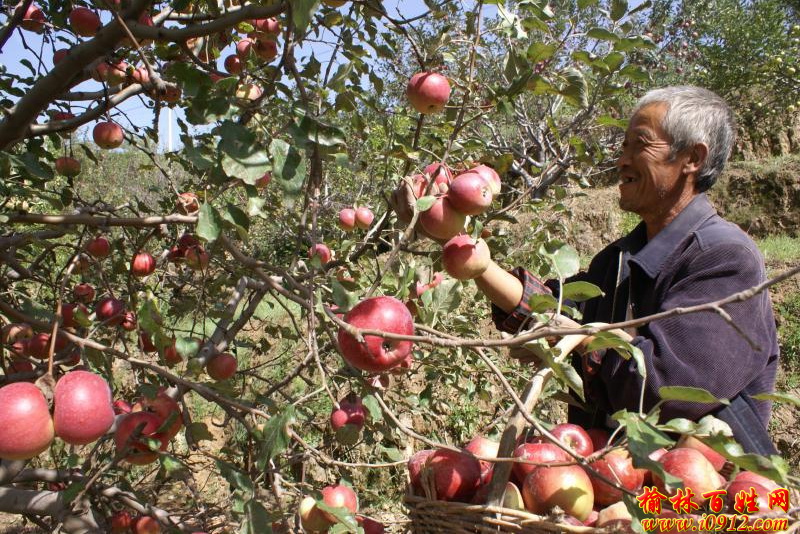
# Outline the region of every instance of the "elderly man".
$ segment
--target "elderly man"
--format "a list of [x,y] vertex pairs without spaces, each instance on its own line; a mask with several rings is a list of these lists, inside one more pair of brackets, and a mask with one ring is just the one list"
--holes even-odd
[[[618,162],[620,208],[638,214],[643,221],[631,232],[595,255],[588,269],[567,281],[583,280],[599,286],[605,294],[581,304],[584,322],[618,322],[677,308],[711,302],[765,282],[765,266],[759,250],[741,229],[718,216],[705,194],[721,173],[734,143],[734,122],[730,109],[720,97],[705,89],[683,86],[652,90],[638,102],[628,126]],[[691,386],[706,389],[718,398],[731,399],[731,405],[670,401],[661,406],[661,421],[682,417],[695,420],[710,413],[727,422],[746,451],[767,454],[776,452],[766,431],[772,403],[752,400],[751,395],[773,391],[779,352],[774,319],[768,294],[764,291],[747,300],[728,304],[723,309],[739,329],[738,333],[720,314],[710,311],[669,317],[638,327],[631,342],[644,353],[648,379],[644,382],[633,360],[625,360],[611,349],[575,357],[574,365],[582,372],[588,400],[583,409],[570,407],[569,420],[587,427],[607,427],[610,413],[623,409],[638,411],[643,386],[645,411],[657,403],[661,386]],[[529,315],[528,300],[535,293],[558,292],[558,282],[542,282],[520,267],[509,273],[493,262],[475,282],[493,303],[493,317],[499,329],[512,333],[524,328]]]

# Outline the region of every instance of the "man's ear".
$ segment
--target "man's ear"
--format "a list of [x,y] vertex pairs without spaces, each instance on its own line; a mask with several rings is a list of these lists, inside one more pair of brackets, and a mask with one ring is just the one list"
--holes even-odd
[[697,143],[686,150],[688,157],[683,167],[683,172],[686,174],[692,174],[696,175],[703,166],[708,156],[708,146],[704,143]]

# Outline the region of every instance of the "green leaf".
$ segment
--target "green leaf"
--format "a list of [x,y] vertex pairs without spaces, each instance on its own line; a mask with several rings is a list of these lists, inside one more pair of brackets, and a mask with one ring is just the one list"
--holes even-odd
[[228,204],[225,211],[222,216],[224,220],[232,224],[243,241],[247,241],[249,236],[250,221],[248,215],[238,207],[232,204]]
[[65,504],[70,503],[78,496],[85,487],[87,483],[79,481],[75,481],[70,484],[65,489],[60,492],[61,498],[63,498]]
[[500,27],[507,35],[513,39],[525,39],[528,35],[522,25],[519,17],[515,14],[510,12],[504,8],[502,4],[498,4],[497,7],[498,13],[500,20]]
[[424,196],[418,199],[416,203],[417,211],[424,212],[430,209],[436,201],[436,197],[432,195]]
[[553,295],[547,294],[534,294],[529,298],[528,303],[532,313],[544,313],[556,309],[558,305],[558,300]]
[[349,311],[357,302],[359,300],[356,294],[348,291],[344,287],[338,280],[332,280],[331,283],[333,302],[344,312]]
[[580,260],[577,251],[569,245],[560,241],[553,241],[543,244],[540,248],[540,254],[548,258],[558,275],[562,280],[574,275],[580,270]]
[[261,443],[257,464],[260,469],[265,469],[267,463],[280,453],[287,449],[290,443],[289,430],[290,425],[295,422],[295,408],[291,405],[287,405],[286,409],[278,415],[272,417],[264,426],[262,434],[263,439]]
[[621,66],[625,59],[625,57],[622,53],[618,52],[610,52],[603,60],[604,64],[605,64],[611,72],[615,71]]
[[[622,68],[619,74],[632,81],[638,81],[645,82],[649,81],[650,77],[647,71],[640,67],[635,65],[629,64]],[[626,126],[622,126],[623,128]]]
[[628,120],[618,119],[613,117],[609,115],[603,115],[598,117],[596,121],[599,125],[606,126],[610,126],[618,128],[625,129],[627,126]]
[[662,464],[649,458],[650,454],[660,448],[670,448],[675,442],[652,424],[642,419],[638,414],[621,410],[613,415],[613,419],[617,420],[624,427],[628,442],[628,447],[635,467],[650,469],[662,479],[673,485],[680,484],[680,479],[664,471]]
[[564,299],[568,299],[577,302],[582,302],[599,296],[603,296],[604,294],[601,289],[597,286],[588,282],[579,281],[565,284],[561,287],[561,294]]
[[532,63],[536,63],[543,60],[548,59],[553,56],[553,55],[558,48],[556,44],[536,42],[530,45],[527,50],[526,55],[527,59]]
[[164,454],[159,455],[159,460],[168,477],[177,477],[180,473],[184,473],[188,471],[187,466],[185,465],[172,455],[164,453]]
[[176,350],[182,357],[187,359],[196,356],[200,349],[201,343],[198,339],[186,336],[177,336],[175,342]]
[[591,6],[597,5],[599,0],[578,0],[578,6],[579,10],[583,10]]
[[[323,501],[317,501],[317,507],[321,510],[328,513],[328,515],[333,517],[337,524],[342,526],[345,529],[338,532],[350,532],[356,534],[358,531],[358,525],[354,515],[345,507],[334,507],[326,505]],[[329,532],[333,532],[332,528]]]
[[586,33],[589,38],[613,42],[617,42],[619,40],[619,36],[612,32],[604,28],[596,27],[591,29]]
[[291,10],[296,35],[303,35],[311,20],[313,15],[317,8],[320,0],[293,0]]
[[613,21],[617,21],[623,17],[627,13],[628,9],[628,4],[627,0],[612,0],[611,5],[611,9],[610,16]]
[[214,207],[203,201],[198,214],[197,231],[198,236],[210,242],[216,241],[221,231],[222,225],[222,218],[219,213]]
[[233,465],[218,459],[215,460],[219,473],[236,489],[244,491],[248,494],[252,495],[254,488],[253,484],[246,474],[240,471]]
[[335,90],[341,90],[345,81],[353,69],[353,62],[348,62],[339,66],[336,72],[329,82],[327,86]]
[[383,419],[382,410],[379,404],[374,395],[370,394],[365,396],[362,400],[362,405],[368,409],[370,419],[375,422],[382,421]]
[[584,108],[588,106],[588,85],[582,73],[574,68],[572,68],[565,71],[564,75],[566,83],[560,90],[560,94],[564,96],[565,100],[575,107]]
[[774,392],[772,393],[761,393],[750,396],[754,399],[760,400],[780,402],[792,404],[797,407],[800,407],[800,398],[783,392]]
[[191,436],[195,441],[204,441],[202,440],[213,441],[214,437],[210,432],[206,424],[199,422],[192,422],[190,426],[186,430]]
[[613,349],[621,356],[626,359],[633,358],[637,365],[637,369],[640,375],[645,379],[647,375],[647,370],[643,352],[637,347],[619,337],[616,333],[605,331],[594,335],[592,340],[586,347],[586,351],[592,351],[604,349]]
[[705,389],[685,386],[664,386],[659,389],[659,394],[662,400],[667,400],[684,401],[706,403],[715,403],[729,404],[728,399],[718,399]]
[[271,526],[272,520],[264,506],[254,499],[250,499],[245,505],[244,512],[245,516],[238,534],[272,534],[273,530]]
[[273,161],[273,179],[276,180],[284,191],[291,194],[296,194],[301,190],[306,174],[306,163],[302,155],[296,148],[285,141],[278,139],[273,139],[269,147],[269,151]]

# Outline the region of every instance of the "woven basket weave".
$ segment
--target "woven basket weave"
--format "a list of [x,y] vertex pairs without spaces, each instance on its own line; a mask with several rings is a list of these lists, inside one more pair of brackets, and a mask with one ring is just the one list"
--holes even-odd
[[[559,523],[547,518],[523,511],[490,505],[479,505],[428,499],[414,495],[409,492],[404,500],[411,520],[411,531],[416,534],[517,533],[521,534],[582,533],[609,532],[603,529]],[[501,438],[498,454],[498,458],[510,457],[527,422],[518,404]],[[552,374],[552,369],[541,369],[533,376],[519,400],[529,414]],[[494,496],[494,502],[500,502],[510,474],[512,464],[506,461],[495,464],[490,494]],[[563,338],[556,346],[563,355],[569,354],[586,336],[580,335],[570,335]],[[434,495],[433,489],[428,487],[425,494]]]

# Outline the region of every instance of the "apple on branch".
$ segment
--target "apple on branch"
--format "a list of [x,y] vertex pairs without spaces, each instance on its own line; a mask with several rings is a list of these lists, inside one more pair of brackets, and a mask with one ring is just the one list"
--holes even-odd
[[449,99],[451,90],[449,82],[446,77],[440,74],[432,72],[421,72],[412,76],[408,83],[406,90],[406,94],[412,106],[419,112],[425,114],[435,113],[443,110]]

